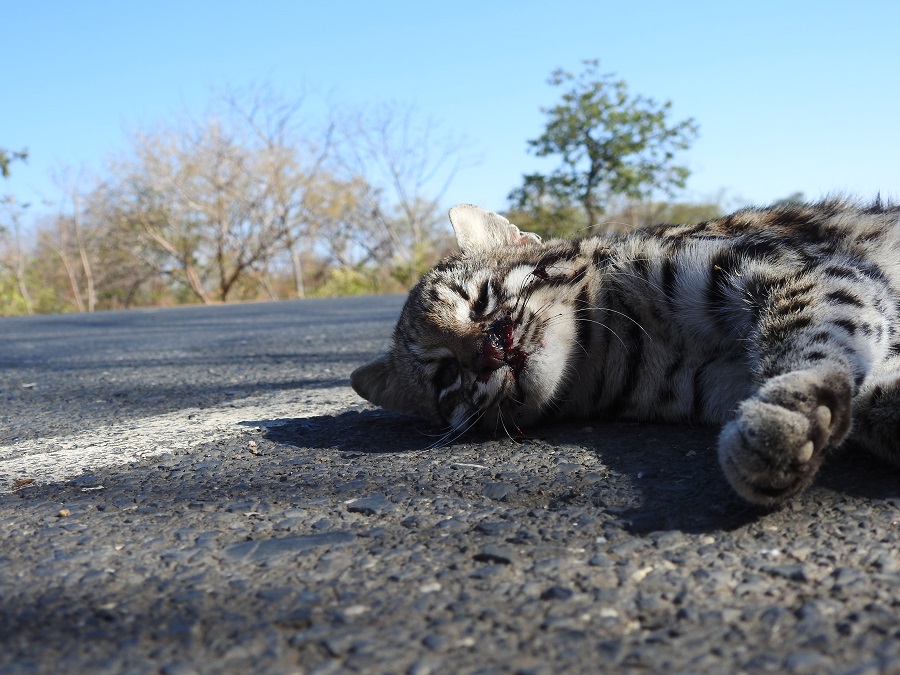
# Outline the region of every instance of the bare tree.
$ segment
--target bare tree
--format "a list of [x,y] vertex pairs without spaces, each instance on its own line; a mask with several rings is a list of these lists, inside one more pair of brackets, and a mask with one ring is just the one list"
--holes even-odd
[[296,291],[303,293],[303,276],[298,251],[315,239],[323,208],[344,185],[327,174],[323,166],[327,143],[315,150],[295,137],[293,123],[296,106],[276,106],[261,98],[245,104],[231,98],[225,116],[212,116],[185,129],[170,128],[136,137],[133,158],[118,167],[121,202],[126,205],[120,216],[139,232],[162,266],[160,272],[178,274],[201,302],[226,301],[237,285],[251,278],[262,279],[273,261],[288,253],[294,270]]
[[268,185],[264,160],[238,143],[216,120],[188,135],[172,131],[139,137],[136,150],[137,162],[132,168],[125,186],[129,207],[124,216],[138,225],[147,246],[156,251],[164,272],[180,271],[185,282],[202,302],[209,303],[214,298],[225,301],[234,285],[250,267],[264,259],[284,235],[264,206]]
[[170,277],[179,276],[203,303],[209,303],[210,299],[197,268],[197,253],[200,237],[197,223],[192,217],[181,195],[182,185],[188,177],[182,176],[175,139],[159,133],[154,135],[139,135],[135,140],[134,160],[118,165],[113,168],[114,177],[109,189],[112,194],[108,202],[114,209],[113,217],[120,232],[132,232],[140,241],[142,249],[146,250],[145,260],[156,268],[159,274]]
[[83,300],[77,271],[69,253],[69,228],[70,220],[61,212],[56,219],[55,238],[51,238],[50,231],[43,231],[40,243],[43,243],[58,256],[63,265],[68,283],[69,289],[78,312],[84,312],[86,308]]
[[95,312],[97,300],[92,266],[86,243],[84,229],[82,226],[82,220],[81,201],[79,192],[76,187],[73,197],[73,224],[76,241],[80,259],[85,278],[88,303],[87,308],[88,312]]
[[[55,181],[61,192],[54,230],[57,237],[50,237],[48,232],[44,232],[43,243],[59,257],[64,267],[75,306],[78,311],[95,311],[97,307],[97,298],[94,269],[95,252],[91,250],[91,242],[96,233],[86,231],[84,223],[84,205],[82,195],[83,171],[74,172],[67,167],[55,174]],[[74,256],[78,259],[77,263],[73,260]]]
[[441,132],[434,120],[419,118],[414,107],[392,104],[348,116],[341,126],[340,164],[350,176],[364,176],[373,187],[365,193],[365,221],[356,223],[357,244],[380,265],[391,264],[398,267],[406,275],[417,273],[423,265],[423,254],[434,251],[444,219],[439,212],[439,204],[454,177],[465,161],[463,140]]
[[[437,205],[462,162],[460,142],[440,133],[433,122],[420,120],[413,109],[394,105],[351,114],[313,130],[302,113],[303,99],[286,100],[259,86],[244,93],[226,95],[201,119],[184,118],[135,135],[129,153],[110,165],[105,179],[86,188],[79,176],[63,173],[56,215],[39,222],[32,247],[26,247],[18,215],[7,215],[8,231],[3,237],[4,292],[14,299],[16,311],[66,311],[197,300],[208,303],[238,298],[302,296],[307,292],[399,290],[434,259],[444,222]],[[41,279],[37,292],[29,294],[29,280]]]
[[[303,251],[311,247],[321,214],[321,204],[325,198],[321,191],[321,178],[327,175],[326,162],[331,151],[334,128],[333,124],[328,124],[317,144],[306,140],[310,134],[302,128],[299,114],[304,98],[288,100],[277,94],[268,86],[259,86],[247,92],[227,94],[224,99],[232,112],[249,130],[269,158],[271,180],[267,183],[268,195],[264,202],[271,211],[270,216],[281,224],[280,251],[274,251],[266,261],[274,265],[279,257],[287,257],[296,297],[305,297],[305,286],[303,264]],[[306,160],[301,172],[295,164],[299,156]],[[273,295],[272,285],[265,281],[266,293]],[[269,280],[270,269],[265,269],[262,279]]]

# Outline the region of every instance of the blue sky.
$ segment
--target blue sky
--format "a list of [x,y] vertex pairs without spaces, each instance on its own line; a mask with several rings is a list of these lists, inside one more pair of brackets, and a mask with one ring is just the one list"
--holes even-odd
[[900,3],[893,1],[817,2],[608,2],[602,1],[430,2],[276,1],[47,2],[2,0],[4,64],[0,72],[0,148],[30,150],[28,164],[14,163],[12,179],[0,182],[0,192],[34,203],[58,197],[51,175],[63,165],[101,173],[106,158],[126,150],[134,131],[191,113],[201,115],[218,91],[266,82],[288,98],[306,93],[309,104],[303,111],[313,120],[325,109],[316,100],[357,107],[380,102],[411,104],[445,131],[468,138],[468,148],[480,161],[459,171],[445,198],[446,203],[473,202],[493,209],[504,209],[508,192],[520,184],[522,174],[547,166],[528,154],[526,141],[540,134],[544,118],[539,108],[554,104],[560,92],[546,84],[549,73],[558,66],[577,71],[583,59],[599,58],[603,68],[628,82],[631,92],[673,102],[673,119],[695,118],[701,135],[683,159],[693,172],[684,198],[703,199],[724,191],[731,204],[768,202],[800,190],[810,199],[834,192],[900,198]]

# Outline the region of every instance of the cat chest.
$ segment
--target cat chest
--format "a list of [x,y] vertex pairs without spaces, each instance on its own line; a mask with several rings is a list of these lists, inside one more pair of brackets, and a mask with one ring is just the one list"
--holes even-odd
[[747,395],[750,387],[751,375],[745,352],[738,341],[716,343],[685,335],[671,324],[666,331],[650,324],[649,329],[631,323],[631,328],[621,325],[622,335],[596,341],[589,365],[590,377],[581,376],[573,381],[573,400],[579,400],[580,414],[609,419],[654,420],[679,422],[716,423],[726,419],[738,401]]

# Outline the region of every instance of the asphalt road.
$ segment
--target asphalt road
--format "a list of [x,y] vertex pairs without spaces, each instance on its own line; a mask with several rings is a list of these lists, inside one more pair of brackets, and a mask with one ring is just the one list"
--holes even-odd
[[347,385],[348,372],[384,347],[403,298],[386,297],[26,318],[0,320],[0,673],[449,673],[665,672],[670,673],[900,673],[900,474],[852,451],[832,458],[815,488],[776,512],[749,508],[731,493],[716,467],[714,429],[576,422],[539,430],[526,440],[476,436],[430,451],[434,431],[421,423],[377,410],[359,401]]

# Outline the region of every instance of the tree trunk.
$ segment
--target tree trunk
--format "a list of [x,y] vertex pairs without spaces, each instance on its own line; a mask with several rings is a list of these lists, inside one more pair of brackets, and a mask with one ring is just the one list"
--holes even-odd
[[65,250],[65,242],[62,216],[60,216],[59,224],[60,248],[52,248],[59,256],[64,266],[76,307],[77,312],[85,312],[85,307],[81,295],[80,290],[74,269]]
[[295,250],[293,241],[288,247],[290,252],[293,279],[297,298],[305,298],[305,288],[303,276],[303,270],[301,254]]
[[190,259],[189,254],[181,254],[176,247],[158,232],[148,223],[142,219],[141,221],[146,233],[169,254],[179,261],[190,288],[198,297],[204,305],[209,305],[211,301],[207,293],[203,288],[202,283],[198,274]]
[[[94,312],[96,308],[96,296],[94,280],[92,269],[87,249],[85,245],[81,224],[80,202],[77,190],[74,196],[74,222],[75,234],[83,269],[85,276],[87,288],[88,312]],[[83,305],[79,310],[83,312]]]

